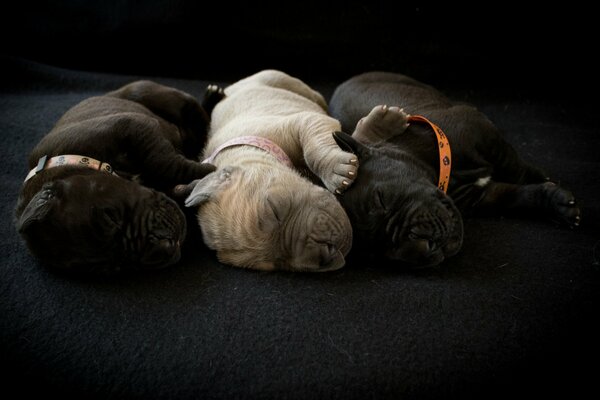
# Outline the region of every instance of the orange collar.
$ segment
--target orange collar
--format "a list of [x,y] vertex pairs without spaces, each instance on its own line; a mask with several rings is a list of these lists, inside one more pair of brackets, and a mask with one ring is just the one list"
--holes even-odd
[[25,179],[26,182],[38,173],[46,169],[66,165],[72,165],[89,168],[105,172],[110,174],[117,175],[109,164],[96,160],[92,158],[78,155],[62,155],[49,158],[45,155],[38,160],[38,165],[29,172]]
[[408,122],[422,122],[431,126],[436,135],[438,144],[439,156],[439,175],[438,188],[445,193],[447,192],[451,170],[451,151],[449,142],[447,137],[441,129],[436,125],[423,116],[419,115],[412,115],[408,117]]

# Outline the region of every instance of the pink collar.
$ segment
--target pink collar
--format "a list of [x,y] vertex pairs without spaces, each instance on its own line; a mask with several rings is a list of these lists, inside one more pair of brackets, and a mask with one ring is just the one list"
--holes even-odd
[[217,154],[224,149],[228,147],[240,145],[250,145],[262,149],[273,156],[283,164],[293,169],[293,164],[285,152],[275,143],[266,138],[255,136],[240,136],[227,141],[216,148],[214,152],[207,158],[202,163],[212,163]]
[[109,164],[96,160],[92,158],[78,155],[62,155],[53,157],[48,159],[46,154],[38,160],[38,165],[30,171],[26,177],[24,182],[26,182],[38,173],[46,169],[66,165],[72,165],[94,169],[115,175],[117,175]]

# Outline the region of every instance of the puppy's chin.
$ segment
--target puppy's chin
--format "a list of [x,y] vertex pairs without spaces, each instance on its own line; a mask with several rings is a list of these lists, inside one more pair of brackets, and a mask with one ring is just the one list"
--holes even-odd
[[438,265],[444,261],[446,257],[442,249],[433,249],[428,240],[414,240],[403,244],[399,247],[388,250],[385,257],[391,260],[403,262],[412,268],[426,268]]

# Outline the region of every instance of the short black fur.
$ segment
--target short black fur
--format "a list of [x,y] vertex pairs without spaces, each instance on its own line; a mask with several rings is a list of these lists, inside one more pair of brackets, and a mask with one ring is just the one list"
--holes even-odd
[[[487,117],[472,106],[452,101],[435,89],[403,75],[383,72],[371,72],[354,77],[337,87],[330,102],[331,114],[340,120],[345,131],[354,131],[352,137],[340,132],[334,135],[339,144],[351,148],[359,155],[360,169],[356,182],[340,199],[354,224],[354,250],[363,250],[414,266],[432,266],[457,253],[462,246],[463,232],[462,215],[500,214],[535,215],[546,216],[572,227],[580,223],[580,211],[571,192],[554,183],[539,169],[524,162]],[[424,116],[440,127],[449,138],[452,152],[452,171],[447,195],[438,189],[439,159],[435,134],[427,124],[408,122],[408,114]]]
[[42,170],[23,184],[16,209],[16,226],[32,253],[48,266],[64,271],[115,273],[124,269],[157,268],[173,264],[179,259],[181,245],[186,235],[186,220],[178,205],[163,192],[170,194],[175,185],[201,178],[215,169],[213,165],[200,163],[195,159],[204,143],[211,109],[223,94],[216,89],[207,90],[203,106],[187,93],[149,81],[136,81],[104,95],[88,98],[67,111],[48,134],[38,144],[29,155],[29,167],[34,168],[40,158],[71,154],[93,158],[111,164],[118,176],[85,167],[65,165]]

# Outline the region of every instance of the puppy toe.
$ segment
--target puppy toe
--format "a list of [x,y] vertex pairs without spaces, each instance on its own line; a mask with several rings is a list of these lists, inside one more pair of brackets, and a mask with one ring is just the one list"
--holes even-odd
[[339,151],[333,158],[329,172],[321,176],[321,179],[326,188],[330,191],[334,193],[340,194],[351,186],[357,176],[359,164],[357,156],[351,153]]
[[337,193],[342,193],[351,186],[355,179],[357,175],[358,171],[358,160],[356,156],[346,152],[345,157],[342,162],[337,163],[334,167],[333,181],[335,189],[333,190]]
[[354,180],[356,176],[358,168],[358,161],[355,155],[349,159],[347,163],[338,163],[334,168],[334,173],[339,176],[345,179]]
[[581,219],[581,212],[574,196],[571,192],[551,182],[544,183],[546,190],[550,191],[550,199],[554,212],[556,218],[571,227],[575,227],[579,226]]
[[399,127],[404,128],[408,127],[408,121],[409,115],[401,108],[393,106],[395,107],[389,107],[390,113],[388,117],[392,120],[390,123],[395,124]]
[[208,96],[218,98],[222,98],[224,94],[224,89],[221,87],[215,84],[209,84],[206,89],[206,91],[205,95]]
[[409,114],[405,112],[403,108],[398,107],[394,106],[395,107],[390,107],[389,110],[397,117],[403,119],[408,119],[409,115]]

